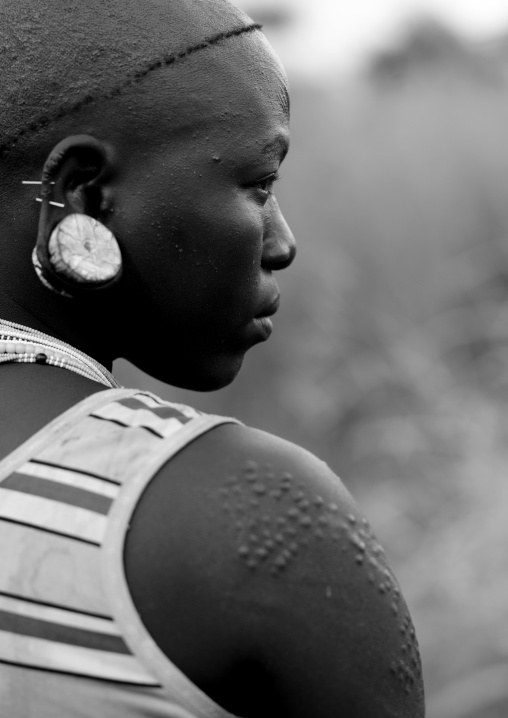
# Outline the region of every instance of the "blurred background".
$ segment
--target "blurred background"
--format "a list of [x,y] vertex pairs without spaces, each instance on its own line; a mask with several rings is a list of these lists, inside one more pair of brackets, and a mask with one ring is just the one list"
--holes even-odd
[[120,360],[114,370],[122,384],[147,388],[168,399],[189,403],[207,411],[228,414],[305,446],[326,460],[351,490],[385,546],[409,604],[419,635],[425,674],[429,718],[508,718],[508,3],[483,0],[285,0],[237,0],[260,23],[288,69],[292,94],[292,148],[276,193],[300,246],[296,263],[279,277],[284,299],[271,341],[250,351],[239,379],[230,387],[214,394],[193,394],[162,385]]

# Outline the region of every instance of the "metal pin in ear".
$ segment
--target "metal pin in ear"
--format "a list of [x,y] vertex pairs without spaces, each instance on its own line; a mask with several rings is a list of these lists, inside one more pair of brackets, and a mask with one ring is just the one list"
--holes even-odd
[[[42,181],[22,181],[22,184],[25,185],[41,185],[42,183]],[[51,185],[53,185],[56,183],[54,182],[50,182]]]
[[[53,201],[49,201],[49,204],[57,207],[64,208],[65,206],[65,204],[60,203]],[[43,199],[41,198],[35,198],[35,201],[39,202],[43,202]]]

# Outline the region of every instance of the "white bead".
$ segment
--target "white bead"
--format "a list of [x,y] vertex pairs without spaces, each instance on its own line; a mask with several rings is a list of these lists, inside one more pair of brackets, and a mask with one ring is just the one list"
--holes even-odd
[[[111,373],[97,361],[69,345],[55,338],[33,329],[0,318],[0,334],[3,338],[0,342],[0,363],[12,362],[25,363],[33,363],[37,354],[42,353],[46,354],[50,363],[58,363],[58,365],[101,383],[110,388],[116,388],[120,386]],[[17,349],[22,349],[21,353],[16,353]]]

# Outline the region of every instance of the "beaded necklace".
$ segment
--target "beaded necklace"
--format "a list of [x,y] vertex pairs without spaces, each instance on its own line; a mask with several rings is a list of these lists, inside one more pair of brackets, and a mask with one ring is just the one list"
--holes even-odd
[[101,383],[111,388],[120,388],[120,385],[107,369],[91,357],[60,340],[37,330],[5,320],[0,319],[0,363],[12,362],[17,363],[33,363],[46,364],[67,369],[90,379]]

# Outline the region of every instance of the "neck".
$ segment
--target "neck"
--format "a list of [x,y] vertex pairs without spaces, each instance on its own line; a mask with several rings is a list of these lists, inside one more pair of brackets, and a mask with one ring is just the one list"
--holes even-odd
[[[42,332],[69,344],[97,361],[111,372],[113,357],[109,340],[98,324],[94,326],[89,317],[84,316],[84,311],[80,305],[74,307],[71,317],[67,308],[63,311],[56,311],[45,303],[41,305],[41,311],[35,311],[30,307],[7,295],[0,293],[0,319],[11,321]],[[57,298],[57,302],[66,301],[72,304],[75,300],[61,300]]]

